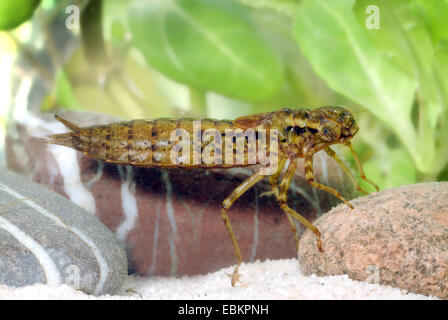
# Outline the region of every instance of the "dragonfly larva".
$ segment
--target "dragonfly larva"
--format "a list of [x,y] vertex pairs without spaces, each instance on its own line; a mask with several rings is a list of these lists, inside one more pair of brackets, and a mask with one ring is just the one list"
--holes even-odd
[[73,148],[89,156],[116,164],[163,168],[227,168],[254,165],[261,165],[262,168],[239,185],[221,204],[222,217],[233,245],[237,260],[231,281],[233,287],[238,279],[238,271],[243,259],[239,246],[228,217],[227,212],[237,199],[258,182],[268,176],[274,195],[287,217],[295,237],[297,249],[299,245],[294,218],[315,233],[318,250],[322,252],[320,232],[316,227],[287,204],[287,192],[297,167],[296,159],[305,158],[305,178],[312,186],[331,193],[353,209],[353,206],[337,190],[314,181],[313,164],[313,155],[322,149],[338,163],[354,183],[358,191],[366,193],[359,185],[353,175],[330,147],[334,144],[343,144],[349,148],[355,160],[361,179],[371,184],[378,190],[378,186],[366,177],[358,157],[350,141],[359,129],[355,121],[353,113],[344,107],[336,106],[326,106],[314,110],[302,109],[284,109],[277,111],[245,116],[232,120],[194,119],[189,118],[173,119],[138,120],[86,127],[80,127],[58,116],[56,118],[72,131],[66,133],[50,135],[48,143],[61,145]]

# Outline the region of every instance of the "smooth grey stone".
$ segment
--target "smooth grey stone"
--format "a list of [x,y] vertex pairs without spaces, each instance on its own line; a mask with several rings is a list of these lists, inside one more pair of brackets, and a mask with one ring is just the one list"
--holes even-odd
[[90,294],[98,295],[117,292],[125,278],[127,274],[127,260],[125,252],[110,230],[105,227],[97,218],[63,197],[49,190],[45,186],[35,183],[4,168],[0,168],[0,283],[8,286],[17,287],[41,283],[53,285],[66,284]]

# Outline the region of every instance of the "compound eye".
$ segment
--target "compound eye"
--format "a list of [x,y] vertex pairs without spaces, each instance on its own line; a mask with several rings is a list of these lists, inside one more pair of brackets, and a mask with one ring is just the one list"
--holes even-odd
[[346,137],[350,136],[350,127],[344,127],[342,130],[342,134],[345,138]]
[[319,126],[318,130],[319,134],[319,135],[324,141],[328,141],[328,142],[332,141],[336,141],[340,137],[341,133],[341,128],[336,124],[334,124],[327,122],[323,125]]

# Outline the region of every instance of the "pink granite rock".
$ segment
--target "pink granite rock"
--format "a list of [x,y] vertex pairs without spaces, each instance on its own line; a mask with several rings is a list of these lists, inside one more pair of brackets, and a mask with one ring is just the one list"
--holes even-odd
[[[66,128],[53,120],[52,115],[28,116],[10,126],[6,141],[7,162],[9,168],[49,187],[70,199],[88,211],[98,216],[103,223],[111,229],[126,248],[132,271],[145,275],[189,275],[210,272],[236,263],[234,251],[220,214],[220,203],[245,179],[257,169],[252,168],[220,170],[162,170],[113,165],[92,159],[66,147],[45,145],[41,139],[49,134],[67,132]],[[267,180],[258,184],[235,203],[229,212],[229,216],[240,245],[245,261],[296,257],[295,242],[285,215],[271,196],[260,197],[261,193],[271,190]],[[329,194],[311,187],[303,178],[303,160],[289,191],[289,204],[311,221],[339,202],[336,198]],[[316,180],[336,188],[347,198],[352,198],[355,194],[353,186],[333,159],[329,159],[325,153],[319,153],[314,160]],[[110,118],[95,114],[68,112],[64,117],[82,126],[111,122]],[[299,234],[305,230],[300,225]]]
[[299,258],[302,271],[306,274],[329,275],[347,274],[354,280],[371,281],[404,289],[411,292],[448,298],[448,182],[433,182],[397,187],[351,201],[355,208],[351,210],[341,204],[314,222],[322,234],[323,254],[317,251],[314,234],[308,231],[302,236],[299,252]]

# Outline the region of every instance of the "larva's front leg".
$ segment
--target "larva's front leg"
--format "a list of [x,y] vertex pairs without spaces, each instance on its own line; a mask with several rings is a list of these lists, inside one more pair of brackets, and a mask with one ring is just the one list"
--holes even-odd
[[328,147],[324,149],[327,154],[334,159],[349,177],[352,181],[354,184],[356,189],[361,192],[365,194],[368,194],[368,192],[363,189],[356,180],[353,175],[348,169],[342,161],[332,149],[329,148],[331,147]]
[[376,190],[377,191],[379,191],[379,189],[378,185],[373,182],[366,177],[361,163],[350,141],[344,143],[350,150],[354,158],[359,171],[360,171],[360,175],[361,179],[372,185]]

